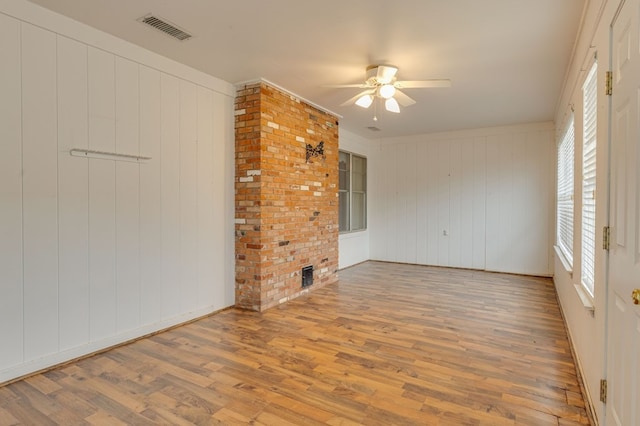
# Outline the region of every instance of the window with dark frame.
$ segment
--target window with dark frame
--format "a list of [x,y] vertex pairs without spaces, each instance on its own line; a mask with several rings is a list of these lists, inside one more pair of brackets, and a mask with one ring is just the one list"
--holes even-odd
[[366,229],[367,216],[366,207],[367,177],[367,158],[345,151],[339,151],[339,231],[342,233],[347,232],[358,231]]

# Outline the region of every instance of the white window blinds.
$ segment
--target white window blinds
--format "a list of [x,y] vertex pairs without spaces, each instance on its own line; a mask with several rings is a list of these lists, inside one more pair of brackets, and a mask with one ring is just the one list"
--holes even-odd
[[557,244],[570,266],[573,264],[573,230],[574,208],[574,143],[575,145],[574,118],[572,114],[562,139],[558,145],[557,164]]
[[583,88],[583,132],[582,185],[583,189],[582,216],[582,236],[581,251],[582,257],[581,280],[583,285],[593,297],[594,293],[595,265],[595,218],[596,160],[597,101],[597,63],[594,63],[585,81]]

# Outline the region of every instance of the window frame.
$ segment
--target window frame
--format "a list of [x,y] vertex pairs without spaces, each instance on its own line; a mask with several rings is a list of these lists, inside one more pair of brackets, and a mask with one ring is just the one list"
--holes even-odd
[[[338,168],[339,174],[345,172],[347,176],[346,188],[342,188],[339,181],[338,190],[339,194],[345,194],[348,201],[347,211],[348,219],[348,223],[346,229],[342,229],[341,217],[340,212],[338,217],[339,225],[339,234],[345,234],[366,231],[368,226],[367,197],[367,191],[368,161],[366,156],[358,154],[345,150],[340,149],[339,152],[339,163],[340,165],[340,154],[344,154],[348,156],[348,162],[346,170],[341,169],[339,165]],[[354,169],[353,165],[355,157],[364,161],[363,186],[365,187],[361,190],[354,190]],[[355,229],[354,225],[354,194],[358,195],[362,197],[363,209],[362,227]],[[340,196],[338,199],[340,205]],[[339,213],[341,209],[339,204]]]

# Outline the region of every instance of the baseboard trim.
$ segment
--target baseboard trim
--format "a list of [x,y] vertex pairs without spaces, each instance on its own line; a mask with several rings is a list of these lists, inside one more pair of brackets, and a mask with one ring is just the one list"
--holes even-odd
[[232,308],[232,306],[219,309],[208,307],[156,323],[129,331],[97,341],[23,363],[13,367],[0,371],[0,388],[36,375],[44,373],[55,369],[108,351],[112,349],[130,344],[142,339],[188,324]]
[[437,265],[427,264],[396,261],[377,259],[369,259],[359,263],[369,262],[367,261],[375,262],[390,263],[394,264],[422,266],[427,267],[449,269],[453,269],[473,271],[479,271],[492,273],[503,274],[518,276],[530,277],[553,278],[553,274],[541,273],[535,273],[517,272],[507,271],[492,269],[467,267],[457,266]]

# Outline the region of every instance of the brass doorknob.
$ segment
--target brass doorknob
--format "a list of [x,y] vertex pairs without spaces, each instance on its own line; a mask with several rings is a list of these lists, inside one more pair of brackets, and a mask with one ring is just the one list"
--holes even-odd
[[640,289],[634,289],[631,296],[634,304],[638,305],[639,303],[640,305]]

